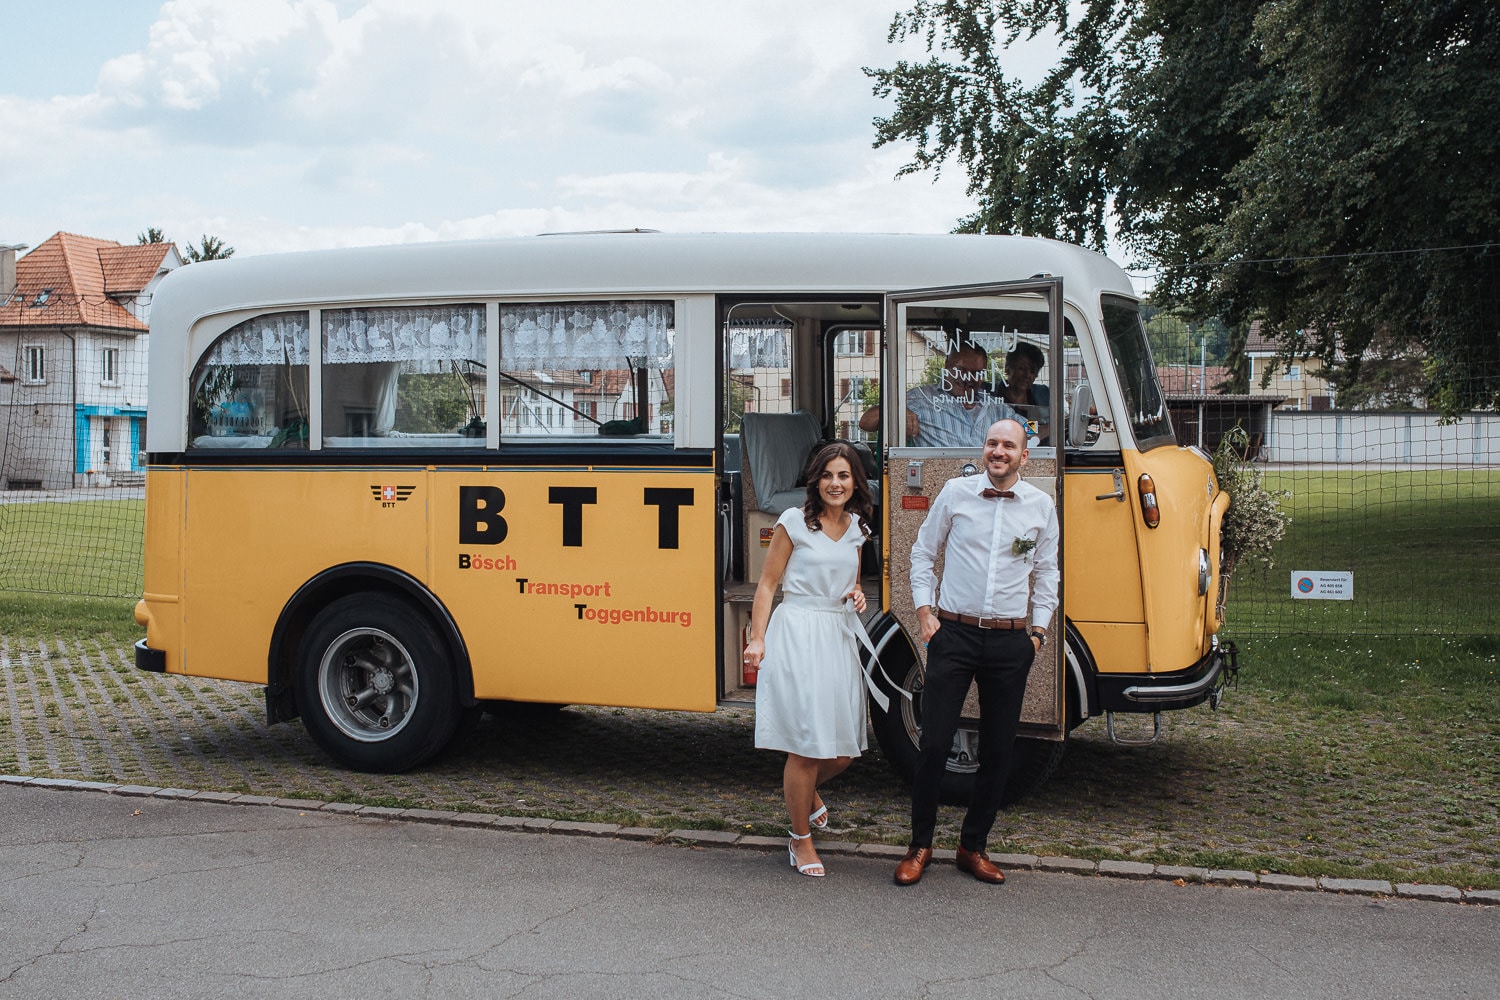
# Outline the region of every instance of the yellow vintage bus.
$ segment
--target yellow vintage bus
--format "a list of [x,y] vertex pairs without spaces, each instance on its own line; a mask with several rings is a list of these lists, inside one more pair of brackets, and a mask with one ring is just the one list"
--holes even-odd
[[[984,427],[965,440],[969,415],[1002,403],[1027,422],[1032,446],[1026,478],[1057,498],[1063,533],[1063,604],[1032,672],[1011,799],[1053,772],[1073,727],[1101,715],[1117,742],[1155,740],[1162,712],[1216,701],[1237,664],[1216,618],[1219,522],[1228,503],[1203,452],[1177,445],[1127,275],[1100,254],[1042,239],[955,235],[677,234],[626,232],[331,250],[204,262],[168,276],[151,307],[144,592],[135,662],[142,669],[263,684],[271,721],[299,718],[330,757],[353,769],[410,769],[445,748],[463,716],[496,701],[703,711],[754,700],[754,679],[739,666],[751,601],[778,513],[802,502],[801,467],[819,441],[850,439],[862,453],[880,510],[863,565],[876,680],[891,697],[870,722],[894,766],[910,770],[920,732],[921,660],[907,579],[911,544],[930,500],[948,477],[975,473]],[[959,795],[977,763],[972,714],[950,755],[950,793]],[[977,371],[952,368],[955,351],[983,359]],[[1122,712],[1145,718],[1117,733]]]

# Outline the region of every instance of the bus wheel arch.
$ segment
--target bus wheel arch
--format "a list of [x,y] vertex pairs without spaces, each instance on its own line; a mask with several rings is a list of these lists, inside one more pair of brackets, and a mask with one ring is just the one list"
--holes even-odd
[[[443,749],[461,722],[477,711],[469,657],[455,623],[440,602],[416,580],[390,567],[360,563],[334,568],[307,582],[286,605],[274,631],[269,657],[266,699],[270,722],[283,721],[299,716],[323,749],[346,765],[360,770],[397,771],[412,767]],[[346,690],[361,669],[374,681],[376,695],[391,697],[392,665],[406,679],[415,670],[414,717],[400,726],[417,725],[411,734],[383,733],[374,727],[369,691]],[[335,690],[365,702],[354,708],[326,707]],[[341,668],[322,660],[340,641],[348,662]]]
[[[881,651],[881,662],[890,678],[916,695],[915,701],[888,687],[876,672],[877,681],[891,701],[885,712],[872,702],[870,706],[871,722],[881,747],[893,768],[910,782],[915,770],[920,739],[920,698],[919,661],[913,642],[894,620],[887,618],[871,633]],[[1058,770],[1067,745],[1067,734],[1084,719],[1083,706],[1091,704],[1092,660],[1080,635],[1067,622],[1065,680],[1066,731],[1062,740],[1018,737],[1002,804],[1011,805],[1044,784]],[[974,726],[961,723],[940,790],[940,800],[953,805],[967,805],[977,770],[978,737]]]

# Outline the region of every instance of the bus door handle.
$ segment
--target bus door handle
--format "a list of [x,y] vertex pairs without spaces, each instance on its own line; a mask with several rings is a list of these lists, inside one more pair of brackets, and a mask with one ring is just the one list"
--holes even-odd
[[1123,474],[1123,470],[1119,469],[1114,469],[1112,473],[1115,489],[1113,493],[1096,496],[1096,500],[1103,500],[1114,499],[1121,503],[1125,502],[1125,492]]

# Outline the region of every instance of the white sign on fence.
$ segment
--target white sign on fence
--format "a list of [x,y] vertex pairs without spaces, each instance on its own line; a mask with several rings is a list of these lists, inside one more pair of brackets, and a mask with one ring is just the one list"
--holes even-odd
[[1292,571],[1290,576],[1291,582],[1290,594],[1293,599],[1316,600],[1353,600],[1353,572],[1305,571]]

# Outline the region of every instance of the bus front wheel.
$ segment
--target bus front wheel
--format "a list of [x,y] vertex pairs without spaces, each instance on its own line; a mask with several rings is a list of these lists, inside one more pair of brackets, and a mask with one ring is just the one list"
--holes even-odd
[[452,669],[442,641],[428,620],[401,600],[383,593],[352,594],[334,601],[314,618],[300,647],[297,689],[301,717],[314,741],[335,760],[352,769],[373,772],[400,772],[418,765],[444,748],[455,733],[459,716]]
[[[921,736],[921,677],[915,651],[907,644],[892,643],[882,659],[900,660],[891,664],[890,676],[913,694],[911,699],[880,682],[889,699],[889,708],[883,712],[873,702],[870,707],[872,725],[880,746],[894,769],[909,781],[915,775]],[[1044,783],[1057,771],[1066,749],[1066,741],[1021,737],[1016,740],[1010,771],[1001,804],[1012,805]],[[940,799],[947,804],[966,806],[970,800],[978,765],[979,740],[976,720],[963,720],[956,732],[940,787]]]

